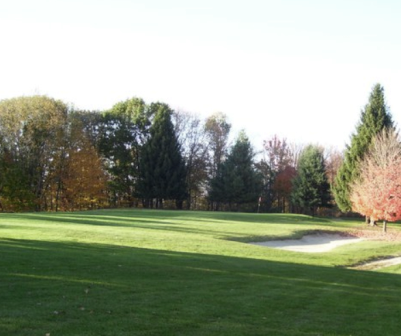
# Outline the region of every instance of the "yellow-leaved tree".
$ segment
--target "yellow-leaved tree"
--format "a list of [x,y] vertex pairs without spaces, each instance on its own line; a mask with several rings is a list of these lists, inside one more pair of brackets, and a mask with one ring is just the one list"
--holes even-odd
[[85,133],[79,122],[71,122],[69,145],[61,162],[62,172],[60,175],[60,186],[58,190],[58,199],[63,210],[78,210],[95,209],[106,205],[107,199],[107,177],[103,167],[102,162],[97,150],[90,141]]

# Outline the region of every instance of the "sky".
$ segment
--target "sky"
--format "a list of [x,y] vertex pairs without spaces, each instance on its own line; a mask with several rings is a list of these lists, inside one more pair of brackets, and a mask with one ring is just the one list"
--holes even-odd
[[311,143],[342,149],[348,144],[373,87],[378,82],[384,87],[387,103],[395,121],[400,125],[401,113],[401,1],[391,0],[130,0],[0,0],[0,100],[21,96],[43,94],[87,110],[103,110],[111,108],[115,103],[133,97],[143,98],[147,103],[159,101],[169,104],[173,109],[193,113],[205,118],[216,112],[225,113],[232,125],[233,135],[244,129],[256,149],[261,148],[263,141],[276,135],[290,142],[305,144]]

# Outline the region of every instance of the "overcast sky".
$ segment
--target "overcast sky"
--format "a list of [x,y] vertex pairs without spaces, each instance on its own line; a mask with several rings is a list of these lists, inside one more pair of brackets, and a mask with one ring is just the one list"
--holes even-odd
[[292,142],[317,143],[342,149],[349,140],[373,86],[378,82],[384,86],[387,102],[397,123],[401,122],[401,1],[381,0],[188,0],[0,0],[0,100],[23,95],[44,94],[73,104],[78,108],[94,110],[109,109],[113,104],[131,97],[141,97],[148,103],[158,101],[166,102],[173,108],[195,113],[205,117],[217,111],[227,114],[235,133],[244,128],[256,148],[260,148],[263,140],[276,134]]

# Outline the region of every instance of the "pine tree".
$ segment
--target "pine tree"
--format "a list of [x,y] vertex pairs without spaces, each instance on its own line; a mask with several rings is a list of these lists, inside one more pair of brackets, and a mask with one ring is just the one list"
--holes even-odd
[[152,103],[149,108],[155,116],[153,123],[150,129],[150,137],[143,147],[140,166],[140,181],[139,186],[140,194],[148,205],[152,206],[152,200],[156,198],[156,207],[163,208],[163,200],[176,200],[178,208],[182,208],[182,203],[186,196],[186,184],[185,186],[186,173],[184,161],[181,155],[180,148],[171,118],[172,112],[168,105],[160,103]]
[[367,151],[374,137],[385,128],[389,128],[393,127],[392,117],[385,102],[384,93],[384,89],[380,84],[376,84],[373,89],[370,95],[369,102],[361,113],[359,124],[357,125],[356,132],[352,137],[350,146],[346,149],[344,160],[337,174],[333,188],[335,200],[340,210],[345,212],[351,211],[352,207],[350,200],[350,186],[359,175],[358,162],[362,160],[364,155]]
[[320,148],[312,145],[308,145],[301,154],[298,164],[298,173],[293,182],[293,188],[291,198],[293,205],[299,207],[303,213],[314,215],[318,207],[328,207],[331,198],[329,185],[326,174],[326,170],[323,153]]
[[260,174],[255,169],[253,160],[254,154],[248,138],[243,131],[241,132],[236,142],[228,155],[226,160],[219,167],[216,177],[212,179],[209,198],[213,201],[227,203],[230,210],[234,209],[240,210],[243,205],[248,204],[256,205],[262,188],[262,183]]

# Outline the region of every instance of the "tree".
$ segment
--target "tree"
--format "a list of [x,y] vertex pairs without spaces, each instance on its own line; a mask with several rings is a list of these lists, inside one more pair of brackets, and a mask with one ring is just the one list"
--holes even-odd
[[290,149],[286,139],[279,139],[277,135],[274,135],[271,139],[263,142],[263,145],[266,156],[266,160],[273,171],[278,172],[284,170],[288,166],[292,165]]
[[331,198],[330,193],[330,188],[326,174],[326,168],[323,154],[321,149],[317,146],[309,145],[303,151],[299,159],[297,175],[293,181],[293,188],[291,196],[292,203],[296,206],[300,208],[303,213],[314,215],[318,207],[328,207]]
[[100,143],[104,134],[101,132],[105,130],[103,123],[104,119],[104,113],[97,111],[83,110],[75,109],[69,112],[69,119],[71,120],[73,119],[79,121],[80,127],[83,131],[90,142],[92,146],[100,150]]
[[102,165],[100,157],[96,149],[82,129],[76,127],[72,132],[68,148],[64,167],[63,171],[60,175],[61,189],[61,197],[64,210],[77,210],[94,209],[105,204],[107,197],[107,178]]
[[368,103],[361,113],[359,124],[357,125],[356,132],[351,139],[351,145],[347,147],[343,162],[336,176],[334,185],[332,189],[334,194],[335,200],[341,211],[346,212],[351,211],[352,207],[350,199],[350,189],[351,185],[359,175],[359,167],[358,163],[362,160],[369,147],[373,137],[385,128],[393,127],[392,117],[385,102],[384,93],[384,89],[380,84],[376,84],[371,92]]
[[0,160],[6,168],[2,174],[2,194],[3,202],[22,210],[44,210],[46,206],[46,192],[49,181],[49,173],[54,160],[54,155],[58,152],[65,133],[67,122],[68,108],[64,103],[45,96],[33,96],[29,97],[21,97],[0,101],[0,125],[1,155]]
[[226,149],[228,144],[228,138],[231,128],[231,124],[227,120],[227,116],[220,112],[219,113],[215,113],[208,118],[205,123],[205,132],[208,139],[208,147],[210,151],[210,160],[209,174],[210,178],[216,177],[219,166],[223,161],[225,157],[226,153]]
[[101,125],[99,147],[101,155],[105,158],[107,169],[111,178],[109,183],[112,203],[116,206],[126,205],[130,207],[134,205],[137,194],[137,186],[139,175],[139,171],[140,151],[147,138],[150,126],[149,113],[143,100],[138,98],[133,98],[116,104],[109,110],[103,114]]
[[331,186],[333,186],[338,172],[342,164],[343,160],[343,153],[336,149],[332,147],[325,150],[326,173],[329,182]]
[[271,168],[264,158],[255,164],[255,166],[261,177],[262,185],[259,202],[260,204],[260,211],[265,212],[270,211],[272,207],[274,200],[274,193],[273,189],[274,179],[276,174]]
[[292,165],[287,165],[281,170],[276,174],[272,189],[276,197],[278,206],[282,212],[286,212],[286,205],[290,206],[290,201],[292,190],[293,184],[292,182],[295,177],[297,173],[296,169]]
[[35,205],[35,197],[31,190],[29,175],[23,163],[21,162],[5,149],[0,147],[2,150],[0,162],[0,207],[2,211],[13,211],[32,210]]
[[226,161],[220,164],[217,176],[212,179],[211,184],[211,188],[209,196],[212,201],[227,203],[230,210],[236,209],[237,211],[242,209],[246,204],[248,207],[255,207],[257,203],[262,187],[261,175],[255,168],[253,160],[254,153],[248,138],[242,130],[235,143],[227,157]]
[[352,204],[352,210],[369,217],[372,225],[376,220],[384,220],[383,230],[386,231],[386,221],[395,221],[401,219],[401,144],[397,133],[392,129],[388,131],[384,130],[375,137],[369,150],[360,163],[360,176],[352,183],[350,197]]
[[204,196],[205,190],[205,185],[208,177],[207,172],[209,157],[208,148],[206,142],[206,135],[203,123],[201,121],[197,116],[189,113],[181,112],[175,112],[173,115],[175,129],[185,163],[186,171],[187,198],[186,203],[187,209],[196,209],[200,206],[199,201],[200,197]]
[[276,135],[269,140],[263,142],[264,154],[264,158],[258,165],[259,169],[263,172],[264,178],[264,185],[262,199],[262,208],[266,208],[269,210],[284,212],[286,211],[286,205],[290,204],[290,197],[292,186],[292,180],[295,176],[296,170],[294,163],[294,156],[290,147],[285,139],[281,139]]
[[[231,124],[227,120],[227,116],[220,112],[215,113],[206,119],[205,126],[205,131],[208,142],[207,141],[207,146],[209,151],[208,174],[208,184],[207,189],[209,195],[212,187],[211,182],[219,173],[220,166],[225,159],[228,142],[228,138],[231,128]],[[218,211],[219,205],[218,200],[216,203],[209,203],[207,207]],[[209,198],[208,196],[209,200],[215,199],[215,197]]]
[[106,176],[97,148],[93,144],[93,139],[85,124],[83,119],[84,115],[73,112],[68,114],[67,123],[63,132],[63,137],[58,142],[57,150],[52,153],[51,163],[47,168],[43,196],[43,210],[57,211],[93,209],[106,204],[107,195]]
[[181,155],[181,151],[171,118],[173,112],[168,105],[161,103],[152,103],[150,106],[151,113],[155,115],[150,131],[150,137],[143,147],[141,152],[140,171],[140,179],[139,188],[140,194],[143,198],[146,206],[153,206],[153,199],[156,199],[156,208],[163,208],[163,200],[176,200],[177,208],[182,208],[182,204],[186,197],[186,173],[184,160]]

